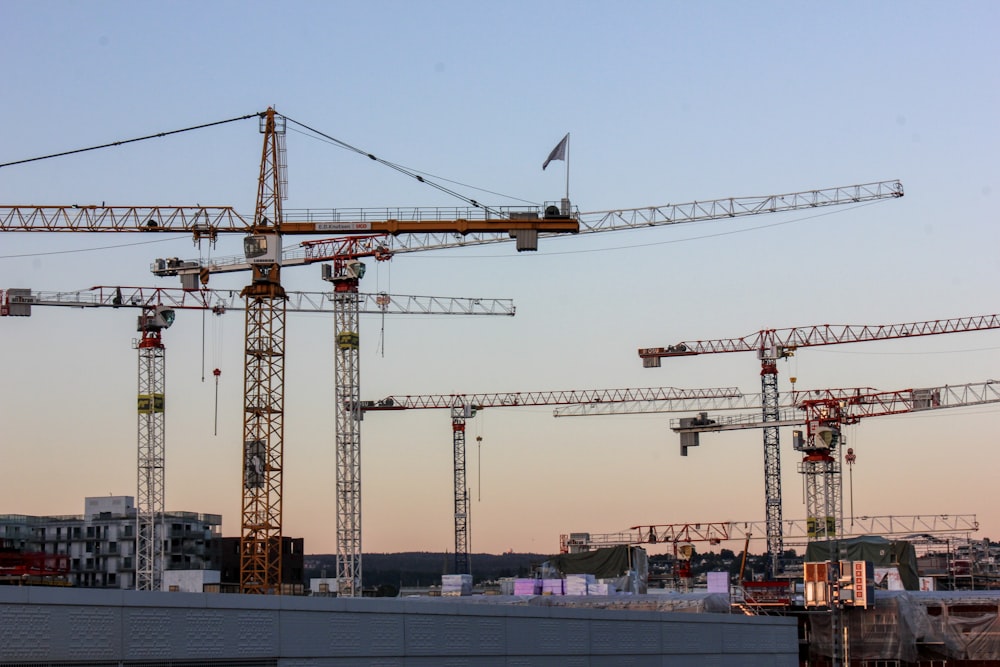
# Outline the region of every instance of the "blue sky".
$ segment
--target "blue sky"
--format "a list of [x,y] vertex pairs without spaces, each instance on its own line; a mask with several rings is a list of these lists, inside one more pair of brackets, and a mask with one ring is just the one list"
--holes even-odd
[[[635,348],[814,324],[879,324],[994,313],[998,242],[1000,54],[993,34],[1000,12],[996,3],[364,2],[6,2],[0,5],[0,80],[7,99],[0,109],[0,163],[248,115],[269,107],[371,153],[440,179],[453,189],[490,204],[540,203],[564,195],[567,165],[573,204],[590,211],[805,190],[899,178],[907,191],[902,200],[826,211],[551,240],[529,256],[504,246],[409,255],[369,269],[363,291],[515,299],[516,318],[363,318],[362,395],[666,386],[759,388],[759,364],[752,354],[667,360],[659,370],[642,369]],[[469,450],[473,551],[556,551],[560,532],[610,532],[641,523],[764,519],[761,434],[715,434],[682,460],[667,415],[553,420],[550,408],[484,411],[470,426],[470,436],[483,435],[481,452]],[[30,320],[4,320],[0,393],[10,483],[0,486],[0,513],[75,514],[89,495],[135,494],[134,313],[38,308]],[[255,120],[0,170],[0,203],[213,204],[252,212],[261,148]],[[223,514],[225,534],[239,534],[242,326],[239,313],[213,319],[183,312],[168,333],[167,508]],[[856,514],[977,513],[985,536],[1000,538],[993,483],[996,410],[984,408],[869,420],[847,432],[859,458],[852,477]],[[370,415],[362,425],[364,551],[453,549],[451,434],[446,412]],[[333,322],[313,314],[289,317],[284,526],[314,553],[334,551]],[[996,375],[996,331],[806,350],[779,367],[781,387],[872,386],[891,389],[984,381]],[[99,284],[168,285],[147,272],[154,257],[237,254],[239,238],[200,248],[183,236],[149,242],[126,235],[5,234],[0,252],[0,289],[71,290]],[[452,206],[462,203],[368,160],[296,132],[288,132],[289,207]],[[781,434],[785,518],[805,516],[790,433]],[[285,272],[288,289],[324,290],[316,266]],[[545,156],[570,131],[570,161],[540,170]],[[214,367],[221,368],[218,435],[214,435]],[[246,277],[217,276],[212,286],[239,289]]]

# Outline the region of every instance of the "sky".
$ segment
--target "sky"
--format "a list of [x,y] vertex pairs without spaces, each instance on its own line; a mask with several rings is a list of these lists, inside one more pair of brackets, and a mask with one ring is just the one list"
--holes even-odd
[[[666,359],[660,369],[643,369],[636,349],[813,324],[886,324],[995,313],[1000,233],[995,223],[1000,184],[1000,49],[994,37],[1000,5],[990,2],[502,2],[81,2],[4,0],[0,5],[1,164],[254,114],[272,106],[286,116],[490,205],[541,204],[566,195],[584,212],[810,190],[900,178],[906,197],[867,205],[544,240],[536,253],[517,253],[511,244],[409,254],[367,269],[362,292],[514,299],[515,317],[363,316],[360,395],[369,400],[392,394],[472,393],[671,386],[760,388],[759,361],[749,353]],[[560,534],[616,532],[636,524],[765,520],[761,432],[703,435],[701,447],[682,459],[667,414],[554,419],[549,407],[483,410],[468,426],[471,552],[557,552]],[[4,432],[0,514],[81,514],[86,496],[136,494],[136,312],[35,308],[31,318],[0,320],[0,415]],[[0,204],[226,205],[252,216],[262,147],[256,119],[111,148],[0,168]],[[1000,510],[995,489],[997,408],[987,406],[866,420],[846,431],[858,460],[844,486],[847,515],[976,514],[982,536],[1000,540]],[[222,514],[224,535],[240,534],[243,317],[182,312],[163,338],[167,349],[166,509]],[[453,550],[452,439],[447,410],[369,414],[361,425],[363,552]],[[328,314],[288,315],[283,533],[305,539],[306,553],[335,553],[333,322]],[[185,235],[5,233],[0,241],[0,287],[64,292],[97,285],[178,286],[148,272],[153,258],[237,255],[240,238],[197,246]],[[804,349],[779,365],[779,388],[874,387],[885,390],[979,382],[997,377],[1000,332],[982,332]],[[287,207],[462,206],[455,197],[289,126]],[[781,432],[783,516],[804,519],[803,493],[789,431]],[[326,286],[316,264],[283,272],[287,290],[322,291]],[[540,168],[548,152],[569,132],[569,159]],[[239,290],[246,275],[214,275],[211,287]]]

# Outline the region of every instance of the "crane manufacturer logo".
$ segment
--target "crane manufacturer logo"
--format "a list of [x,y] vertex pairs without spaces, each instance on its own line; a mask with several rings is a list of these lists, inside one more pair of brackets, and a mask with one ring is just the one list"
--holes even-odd
[[372,229],[371,223],[361,222],[320,222],[315,224],[316,231],[367,231]]

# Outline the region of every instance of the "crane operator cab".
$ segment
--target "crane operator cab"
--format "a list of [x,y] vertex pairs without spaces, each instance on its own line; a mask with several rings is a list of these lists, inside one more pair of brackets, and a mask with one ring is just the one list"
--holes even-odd
[[171,326],[174,322],[176,313],[174,309],[164,306],[157,306],[148,310],[144,309],[143,313],[138,318],[137,331],[144,332],[158,332]]
[[281,257],[281,237],[277,234],[252,234],[244,237],[244,250],[247,261],[251,264],[271,264],[280,263]]
[[333,283],[335,287],[340,284],[350,284],[355,285],[364,277],[366,270],[366,266],[363,262],[356,260],[348,260],[338,267],[328,264],[321,265],[321,278],[325,281]]

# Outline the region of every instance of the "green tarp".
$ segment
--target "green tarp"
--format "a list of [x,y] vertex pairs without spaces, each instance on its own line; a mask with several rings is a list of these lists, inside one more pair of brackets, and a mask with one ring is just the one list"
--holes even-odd
[[576,554],[563,554],[550,558],[548,563],[563,574],[592,574],[598,579],[604,579],[618,577],[628,572],[633,566],[635,559],[631,557],[631,549],[637,548],[624,545],[613,547],[603,548]]
[[806,548],[805,562],[812,562],[836,560],[847,561],[870,561],[876,567],[896,566],[905,590],[914,591],[919,590],[919,581],[915,549],[911,543],[904,541],[893,541],[877,536],[865,536],[843,540],[811,542]]

